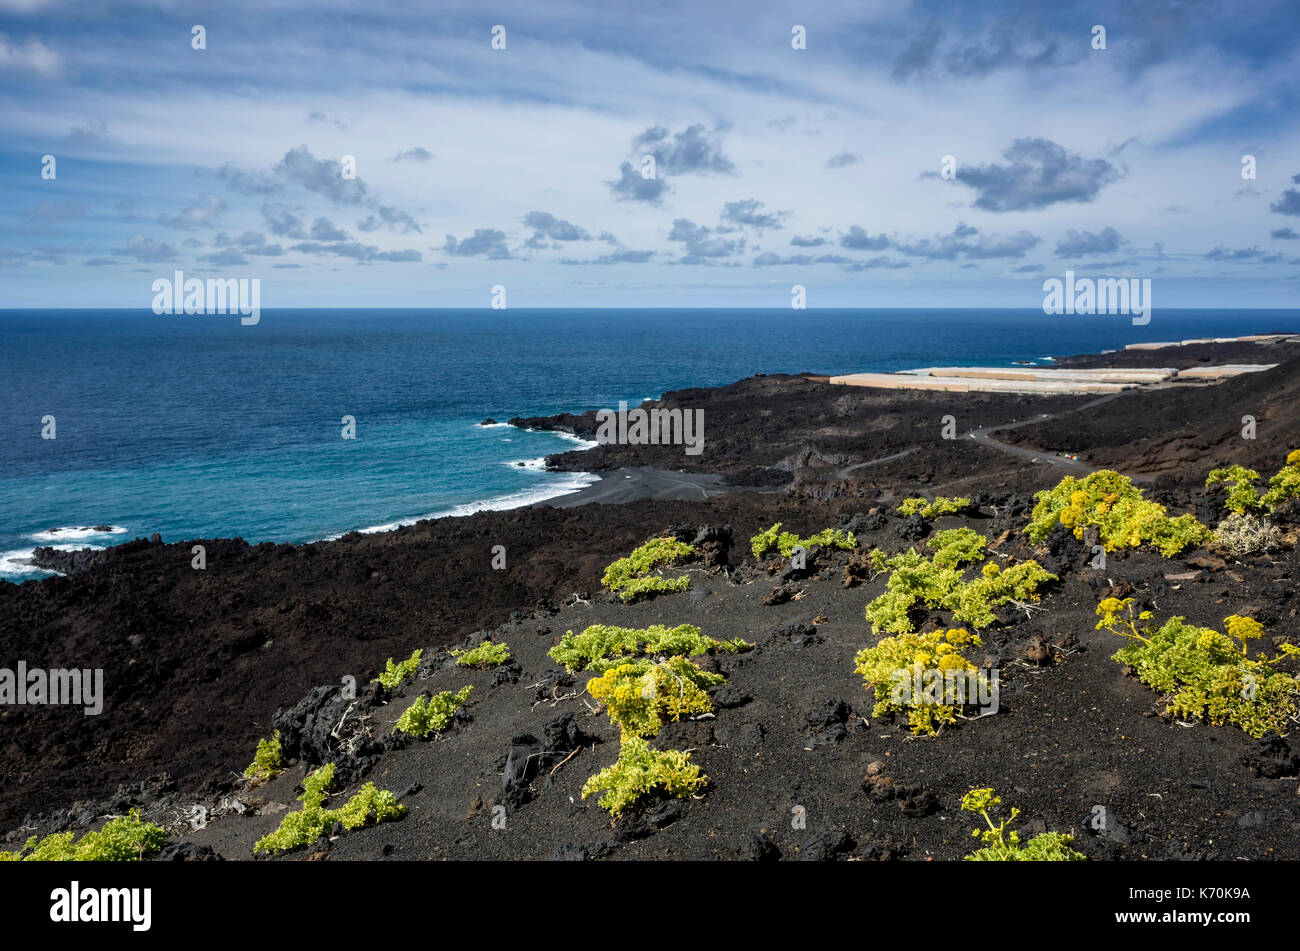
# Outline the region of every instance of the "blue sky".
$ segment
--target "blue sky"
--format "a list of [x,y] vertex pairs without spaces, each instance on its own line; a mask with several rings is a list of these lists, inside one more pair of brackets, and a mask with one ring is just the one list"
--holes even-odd
[[[1154,306],[1296,307],[1300,286],[1300,11],[1294,2],[906,3],[517,3],[273,2],[79,4],[61,0],[0,0],[0,272],[5,306],[149,307],[153,279],[172,275],[261,278],[262,306],[487,307],[493,285],[505,285],[511,307],[789,306],[791,285],[804,284],[811,307],[1040,306],[1044,279],[1065,274],[1151,278]],[[192,49],[193,26],[204,27],[206,49]],[[55,156],[55,178],[42,178],[43,156]],[[1254,156],[1255,178],[1242,178],[1243,156]],[[804,27],[807,48],[792,48],[794,27]],[[496,25],[505,27],[505,50],[491,46]],[[1096,25],[1105,27],[1106,49],[1093,48]],[[342,175],[344,156],[355,157],[355,178]]]

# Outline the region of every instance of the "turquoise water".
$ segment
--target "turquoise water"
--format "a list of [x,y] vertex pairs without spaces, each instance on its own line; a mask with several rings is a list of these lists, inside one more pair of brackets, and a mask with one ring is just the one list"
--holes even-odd
[[[943,310],[780,311],[708,310],[558,311],[267,310],[255,327],[229,317],[163,317],[136,311],[8,310],[0,315],[0,578],[36,577],[21,561],[36,544],[106,545],[159,531],[166,540],[239,535],[250,541],[305,541],[437,515],[520,505],[573,490],[591,477],[540,471],[541,456],[584,444],[560,435],[476,425],[483,420],[634,404],[670,389],[723,384],[760,372],[895,370],[938,363],[992,364],[1121,347],[1127,343],[1300,329],[1300,311],[1167,311],[1140,328],[1124,317],[1048,317],[1039,311]],[[356,440],[341,439],[343,415],[356,417]],[[43,416],[55,417],[56,439],[41,439]]]

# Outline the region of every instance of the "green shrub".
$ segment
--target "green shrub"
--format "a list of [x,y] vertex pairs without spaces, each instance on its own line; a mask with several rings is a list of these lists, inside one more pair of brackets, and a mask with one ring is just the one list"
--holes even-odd
[[987,546],[987,539],[970,528],[960,528],[935,532],[927,543],[936,550],[932,559],[934,564],[940,567],[958,567],[976,562],[984,558]]
[[1038,834],[1022,846],[1018,832],[1005,830],[1020,816],[1020,810],[1013,807],[1008,818],[1002,819],[995,826],[989,814],[1001,805],[1001,798],[995,795],[992,788],[970,789],[963,799],[961,809],[983,816],[988,828],[973,830],[972,836],[982,840],[984,847],[964,857],[968,861],[1075,861],[1086,860],[1086,856],[1070,847],[1074,841],[1073,836],[1051,831]]
[[[982,646],[981,638],[962,629],[921,634],[907,633],[882,639],[876,646],[862,650],[855,656],[856,672],[863,676],[867,690],[874,693],[873,718],[889,713],[906,713],[913,734],[936,735],[940,726],[956,722],[958,714],[966,707],[971,693],[962,685],[980,676],[976,667],[962,655],[964,648]],[[914,681],[927,675],[933,680],[929,691],[914,689]]]
[[768,529],[759,533],[751,538],[751,550],[754,558],[762,558],[764,554],[776,545],[777,540],[782,523],[778,522]]
[[1043,542],[1058,523],[1071,530],[1076,538],[1082,539],[1087,526],[1097,526],[1100,538],[1107,551],[1137,547],[1148,541],[1166,557],[1172,557],[1190,546],[1201,544],[1211,537],[1211,531],[1189,514],[1170,519],[1163,505],[1146,500],[1129,478],[1111,470],[1099,470],[1080,480],[1068,475],[1055,488],[1035,493],[1036,502],[1026,533],[1035,542]]
[[1300,450],[1295,450],[1288,454],[1285,465],[1270,479],[1269,488],[1261,497],[1261,501],[1271,512],[1275,512],[1284,502],[1300,498]]
[[599,674],[637,654],[690,656],[718,651],[734,652],[753,646],[740,639],[722,641],[703,635],[697,626],[686,624],[671,628],[661,625],[653,625],[643,630],[598,624],[589,626],[578,635],[569,630],[548,653],[551,658],[562,664],[571,672],[587,669]]
[[1133,668],[1140,681],[1166,695],[1166,714],[1205,720],[1216,725],[1231,721],[1256,739],[1271,730],[1283,736],[1300,713],[1300,678],[1277,671],[1274,666],[1287,657],[1300,658],[1300,648],[1284,642],[1279,655],[1257,659],[1249,657],[1249,641],[1263,637],[1263,627],[1251,618],[1234,615],[1224,619],[1227,634],[1186,624],[1184,617],[1171,617],[1158,631],[1151,627],[1152,614],[1148,610],[1133,618],[1133,598],[1107,598],[1098,605],[1097,613],[1101,618],[1096,627],[1129,639],[1131,643],[1117,652],[1112,659]]
[[972,500],[968,497],[936,497],[933,502],[918,496],[903,501],[896,510],[901,514],[907,516],[919,514],[926,519],[932,519],[945,515],[951,515],[960,514],[971,508]]
[[699,767],[690,762],[690,754],[674,750],[659,751],[651,749],[646,740],[634,735],[623,735],[617,762],[588,779],[582,788],[582,799],[601,792],[599,804],[615,818],[644,795],[660,788],[674,797],[687,797],[703,788],[707,782]]
[[484,669],[499,666],[511,657],[507,643],[494,644],[489,638],[473,649],[465,650],[452,650],[452,655],[457,657],[457,666],[475,667]]
[[1274,513],[1285,502],[1300,497],[1300,450],[1295,450],[1288,455],[1282,468],[1270,478],[1268,489],[1261,494],[1256,485],[1261,477],[1257,471],[1238,465],[1213,469],[1206,479],[1206,486],[1225,484],[1229,489],[1224,503],[1226,509],[1239,515],[1247,515],[1265,512]]
[[467,686],[458,692],[442,691],[427,699],[423,693],[404,711],[395,724],[392,733],[402,732],[422,739],[427,737],[430,733],[442,731],[452,720],[456,711],[467,702],[473,691],[472,686]]
[[994,562],[987,562],[976,579],[965,581],[963,568],[937,564],[939,555],[947,553],[947,560],[959,562],[974,549],[965,535],[942,544],[933,561],[912,550],[887,558],[873,556],[873,565],[892,572],[886,584],[886,591],[866,606],[866,617],[872,624],[874,633],[904,634],[915,630],[910,612],[917,603],[952,612],[953,620],[980,629],[996,622],[993,608],[1012,602],[1032,602],[1038,599],[1037,589],[1043,583],[1056,578],[1032,560],[1015,564],[1004,571]]
[[686,657],[674,656],[657,663],[648,659],[633,660],[611,668],[588,682],[587,691],[597,700],[605,704],[611,720],[620,727],[623,735],[650,736],[657,734],[666,720],[679,720],[681,716],[713,711],[713,706],[704,688],[724,682],[726,677],[704,671]]
[[378,789],[373,782],[366,782],[349,801],[338,809],[324,809],[324,802],[333,783],[335,768],[332,763],[321,767],[303,780],[302,810],[286,814],[278,828],[256,842],[253,848],[254,854],[261,852],[280,852],[313,842],[330,831],[336,822],[349,831],[371,824],[396,819],[404,815],[408,808],[398,803],[392,791]]
[[243,774],[245,778],[261,781],[268,781],[283,771],[282,752],[280,738],[280,733],[277,729],[272,738],[259,739],[253,761],[246,769]]
[[694,548],[690,545],[672,538],[654,538],[635,550],[628,556],[618,560],[608,566],[602,578],[602,584],[612,592],[619,594],[623,601],[632,601],[645,594],[686,590],[689,585],[689,577],[684,575],[671,579],[649,574],[656,567],[672,564],[694,552]]
[[74,832],[50,834],[38,842],[35,836],[29,838],[19,852],[0,852],[0,861],[138,861],[145,855],[160,851],[165,841],[165,832],[160,826],[142,821],[137,810],[132,809],[129,813],[106,822],[100,830],[87,832],[74,843]]
[[777,523],[770,528],[751,538],[751,550],[755,558],[761,558],[774,547],[782,557],[788,558],[792,556],[796,547],[802,547],[806,550],[814,546],[854,549],[857,544],[855,535],[836,529],[826,529],[807,537],[801,537],[791,532],[780,532],[781,523]]
[[393,690],[400,686],[403,682],[417,670],[422,654],[422,649],[416,649],[409,659],[395,664],[393,658],[388,658],[385,671],[370,682],[377,682],[387,689]]
[[954,620],[981,629],[992,625],[997,619],[992,608],[1014,602],[1027,603],[1038,600],[1037,590],[1040,585],[1057,578],[1032,560],[1016,563],[1004,570],[995,562],[988,562],[983,566],[979,577],[958,587],[943,606],[951,610]]
[[1224,502],[1225,508],[1240,515],[1257,513],[1264,509],[1259,492],[1255,485],[1260,478],[1260,473],[1237,464],[1224,468],[1215,468],[1208,475],[1205,483],[1206,487],[1222,484],[1230,487]]

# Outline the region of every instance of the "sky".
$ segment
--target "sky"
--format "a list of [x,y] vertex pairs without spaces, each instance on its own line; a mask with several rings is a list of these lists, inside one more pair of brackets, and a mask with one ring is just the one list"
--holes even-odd
[[358,3],[306,0],[84,4],[62,0],[0,0],[0,307],[150,307],[157,277],[259,278],[262,307],[488,307],[499,285],[511,307],[790,307],[793,285],[803,285],[808,307],[1041,307],[1046,279],[1075,275],[1151,279],[1153,307],[1296,307],[1300,289],[1300,8],[1294,0],[1246,2],[733,2]]

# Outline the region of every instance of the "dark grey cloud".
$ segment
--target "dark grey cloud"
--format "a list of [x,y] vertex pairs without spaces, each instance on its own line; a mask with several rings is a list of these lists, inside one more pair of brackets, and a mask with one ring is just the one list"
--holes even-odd
[[933,62],[944,32],[937,22],[932,20],[922,27],[910,40],[893,65],[892,75],[895,80],[903,81],[927,71]]
[[490,259],[510,259],[512,256],[506,244],[506,236],[504,232],[496,229],[488,229],[478,228],[470,237],[460,240],[451,235],[446,235],[443,251],[449,255],[459,257],[484,256]]
[[[1280,214],[1300,216],[1300,190],[1289,188],[1284,191],[1281,198],[1270,204],[1270,211]],[[1292,177],[1292,184],[1300,184],[1300,173]]]
[[330,123],[339,129],[345,131],[349,128],[348,124],[342,120],[328,115],[318,110],[311,112],[308,116],[308,120],[314,122]]
[[261,172],[250,172],[239,169],[231,163],[227,163],[217,170],[217,178],[223,181],[229,189],[239,194],[254,195],[263,195],[274,194],[282,191],[282,185]]
[[211,254],[200,256],[197,260],[219,266],[243,266],[249,263],[242,253],[233,248],[226,248]]
[[763,211],[764,203],[755,198],[725,203],[719,219],[723,224],[739,227],[749,227],[760,231],[768,229],[780,229],[784,218],[788,216],[788,212],[779,211],[771,213]]
[[637,264],[648,263],[655,253],[651,251],[624,249],[591,259],[581,260],[569,258],[561,259],[559,263],[563,265],[611,265],[624,263]]
[[945,43],[945,29],[933,19],[918,29],[895,61],[891,75],[897,82],[922,77],[980,78],[1002,69],[1033,69],[1079,59],[1086,49],[1089,36],[1085,34],[1081,46],[1070,56],[1061,55],[1062,41],[1040,22],[1031,8],[1022,8],[1012,15],[1001,19],[982,30],[966,28],[957,31],[953,41]]
[[317,217],[311,225],[310,236],[316,242],[336,242],[347,241],[349,237],[345,231],[337,227],[330,219],[323,217]]
[[383,228],[398,233],[422,233],[420,226],[410,214],[398,207],[378,205],[375,213],[357,223],[358,229],[364,232],[370,232]]
[[422,261],[422,253],[413,249],[404,249],[393,251],[376,251],[368,260],[400,263],[417,263]]
[[792,236],[790,244],[797,247],[820,247],[829,243],[828,238],[817,236]]
[[138,233],[129,239],[124,247],[110,250],[112,254],[130,258],[137,262],[144,263],[162,262],[176,260],[177,252],[175,248],[169,244],[156,242]]
[[773,252],[763,252],[754,258],[752,266],[758,268],[772,266],[809,266],[817,264],[838,264],[842,265],[854,263],[852,259],[836,254],[810,255],[804,254],[787,256],[783,257]]
[[890,238],[882,234],[872,237],[861,226],[853,225],[847,233],[841,233],[839,242],[842,247],[851,250],[870,250],[875,251],[888,249],[891,243]]
[[418,262],[422,260],[422,253],[416,250],[381,251],[375,246],[362,244],[355,241],[342,241],[333,243],[313,242],[303,242],[292,246],[291,250],[313,255],[344,257],[363,264],[383,261],[392,262]]
[[294,208],[281,203],[270,203],[262,206],[261,211],[268,229],[272,234],[283,237],[301,239],[307,236],[302,218]]
[[696,124],[672,135],[665,128],[656,126],[646,130],[635,138],[632,145],[635,155],[654,154],[658,171],[672,175],[691,174],[732,174],[735,170],[734,164],[722,154],[721,140],[726,127],[720,125],[711,130],[701,124]]
[[[633,139],[631,148],[632,160],[620,163],[618,179],[605,182],[617,201],[641,201],[658,205],[670,190],[667,178],[675,175],[698,174],[735,174],[735,165],[722,153],[722,138],[726,128],[721,123],[712,130],[701,124],[696,124],[676,133],[670,133],[665,127],[655,126],[645,130]],[[645,178],[641,172],[645,155],[654,155],[654,178]]]
[[433,157],[433,153],[422,147],[416,147],[396,154],[390,161],[394,162],[411,161],[422,163],[430,161]]
[[245,253],[260,256],[277,257],[283,255],[283,248],[278,244],[268,243],[265,235],[259,232],[246,232],[240,236],[240,247]]
[[368,197],[367,187],[360,177],[345,179],[342,174],[342,163],[333,159],[317,159],[304,144],[289,151],[275,168],[275,172],[288,181],[305,189],[325,196],[339,204],[355,205],[365,202]]
[[908,256],[920,257],[932,260],[956,260],[959,256],[971,259],[1019,258],[1040,243],[1040,239],[1023,229],[1011,235],[983,235],[975,228],[960,222],[951,234],[906,242],[895,241],[890,245],[898,252]]
[[1217,246],[1203,256],[1206,260],[1219,261],[1257,261],[1261,263],[1273,263],[1283,259],[1283,255],[1276,252],[1267,252],[1256,247],[1237,249],[1230,249],[1223,246]]
[[840,168],[855,164],[860,160],[858,156],[852,153],[846,152],[842,152],[831,157],[826,164],[828,168]]
[[1283,227],[1285,228],[1275,229],[1270,233],[1270,237],[1274,239],[1293,240],[1300,238],[1300,234],[1297,234],[1291,227]]
[[619,166],[620,178],[605,183],[612,191],[616,200],[623,201],[642,201],[652,204],[659,204],[668,190],[667,182],[660,177],[644,178],[638,168],[633,167],[632,163],[624,161]]
[[160,214],[157,219],[158,224],[174,229],[187,230],[212,226],[227,208],[223,200],[212,194],[204,194],[194,203],[184,209],[180,214],[173,216]]
[[958,169],[955,181],[979,192],[974,207],[993,212],[1021,211],[1042,209],[1059,202],[1092,202],[1103,187],[1117,180],[1121,175],[1111,163],[1103,159],[1086,159],[1045,138],[1024,138],[1015,140],[1002,154],[1008,164],[991,164]]
[[1125,241],[1113,227],[1107,227],[1098,233],[1071,229],[1057,242],[1054,253],[1058,256],[1076,256],[1112,253],[1118,250]]
[[995,31],[980,40],[955,47],[946,58],[946,69],[953,77],[968,78],[981,78],[1001,69],[1015,67],[1032,69],[1052,64],[1060,46],[1056,40],[1036,37],[1018,36],[1008,31]]
[[723,236],[724,232],[720,232],[695,223],[688,219],[680,218],[674,220],[668,240],[683,243],[685,247],[685,255],[677,263],[716,263],[717,259],[728,257],[743,252],[748,241],[742,236],[732,238]]
[[533,235],[524,243],[528,248],[545,248],[549,242],[591,241],[591,235],[584,229],[567,220],[558,218],[552,214],[540,211],[531,211],[523,217],[523,224],[533,230]]
[[845,270],[849,272],[879,269],[902,269],[910,266],[908,262],[889,258],[883,255],[868,259],[854,262],[843,266]]
[[270,244],[263,232],[246,231],[236,238],[223,232],[214,239],[213,243],[214,247],[233,248],[245,254],[259,256],[282,256],[285,250],[278,244]]
[[1037,273],[1046,270],[1043,264],[1027,264],[1012,268],[1012,273]]

